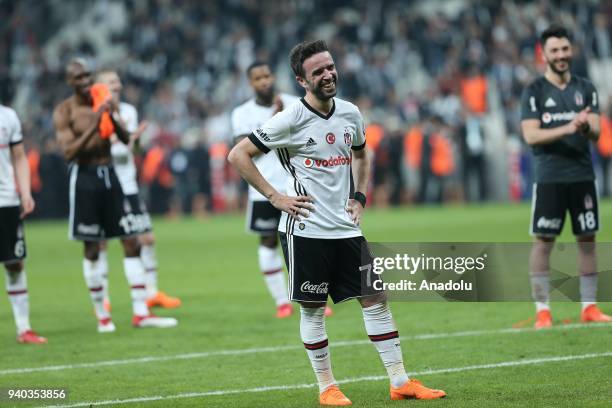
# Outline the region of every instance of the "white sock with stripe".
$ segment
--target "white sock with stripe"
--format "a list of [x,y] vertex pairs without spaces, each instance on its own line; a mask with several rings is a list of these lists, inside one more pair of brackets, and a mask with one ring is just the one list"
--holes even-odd
[[320,392],[324,391],[332,385],[336,384],[331,367],[331,361],[326,331],[325,326],[324,307],[318,308],[308,308],[300,306],[301,313],[300,328],[301,337],[318,382]]
[[108,270],[109,271],[107,254],[107,250],[100,250],[98,257],[97,265],[99,272],[102,276],[103,295],[103,299],[110,302],[109,291]]
[[279,253],[277,248],[269,248],[260,244],[258,251],[258,257],[260,269],[264,277],[269,292],[275,301],[277,306],[289,303],[287,292],[287,287],[284,272],[282,268],[283,264],[283,260]]
[[157,261],[154,246],[152,245],[142,245],[141,250],[140,256],[145,272],[146,286],[147,298],[152,297],[157,294],[158,290]]
[[91,300],[93,304],[95,313],[98,320],[106,319],[110,317],[110,315],[104,308],[104,303],[103,277],[97,261],[92,261],[84,258],[83,263],[83,270],[85,281],[89,291]]
[[27,287],[27,279],[25,270],[21,270],[20,272],[16,273],[6,271],[6,289],[12,308],[18,335],[31,329],[29,318],[29,297]]
[[409,379],[404,366],[398,331],[393,321],[391,313],[386,302],[382,302],[362,309],[366,331],[370,339],[377,350],[390,378],[391,385],[395,387],[399,387],[406,383]]
[[129,285],[130,285],[130,291],[132,300],[133,312],[134,316],[149,316],[149,311],[146,302],[146,295],[145,274],[141,259],[138,257],[125,257],[123,262],[125,274]]

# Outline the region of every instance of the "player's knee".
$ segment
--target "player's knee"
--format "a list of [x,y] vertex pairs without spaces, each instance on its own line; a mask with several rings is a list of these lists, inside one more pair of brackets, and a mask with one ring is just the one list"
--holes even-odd
[[386,296],[384,292],[382,292],[377,294],[369,296],[363,297],[358,298],[359,303],[361,304],[362,308],[365,308],[373,306],[377,304],[386,302]]
[[125,258],[126,257],[136,257],[140,256],[140,245],[137,239],[135,238],[128,238],[123,240],[122,239],[122,244],[124,251]]
[[85,258],[91,261],[97,261],[99,256],[100,249],[100,245],[99,242],[85,242],[84,245],[84,254]]
[[141,246],[153,246],[155,243],[155,238],[153,234],[153,233],[148,232],[150,233],[145,233],[139,236],[138,240]]
[[276,248],[278,245],[278,238],[276,234],[272,235],[266,236],[261,236],[260,244],[268,248]]
[[326,302],[298,302],[302,308],[321,308],[326,306]]
[[10,275],[14,275],[20,273],[23,269],[23,262],[21,261],[15,261],[17,262],[5,263],[5,268]]

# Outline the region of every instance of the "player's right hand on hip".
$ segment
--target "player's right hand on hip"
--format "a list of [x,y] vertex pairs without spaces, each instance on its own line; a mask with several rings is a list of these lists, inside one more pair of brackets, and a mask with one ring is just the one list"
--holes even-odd
[[306,218],[309,216],[310,212],[314,210],[313,199],[309,196],[299,196],[293,197],[278,193],[276,193],[270,197],[271,204],[276,208],[289,214],[293,218],[299,221],[301,220],[300,215]]

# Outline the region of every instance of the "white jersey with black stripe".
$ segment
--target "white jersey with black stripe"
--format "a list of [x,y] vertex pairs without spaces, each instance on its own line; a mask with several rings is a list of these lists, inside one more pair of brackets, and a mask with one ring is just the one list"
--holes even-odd
[[11,147],[17,144],[22,143],[23,139],[20,121],[15,111],[7,106],[0,105],[0,207],[11,207],[18,206],[20,203],[15,183],[15,179],[11,156]]
[[[254,97],[233,110],[231,116],[232,133],[233,137],[237,137],[251,134],[251,133],[274,115],[276,109],[276,105],[268,106],[257,105]],[[260,172],[269,183],[278,190],[283,189],[286,183],[287,175],[283,170],[277,158],[273,155],[262,155],[254,159],[254,163]],[[297,97],[284,93],[279,95],[285,109],[298,101]],[[251,186],[249,186],[249,200],[254,201],[266,201],[267,199]]]
[[313,198],[315,210],[298,222],[283,212],[278,231],[303,237],[331,239],[356,237],[362,235],[360,228],[354,224],[346,210],[346,206],[349,199],[352,155],[351,150],[359,150],[365,148],[365,130],[362,117],[357,107],[351,103],[338,98],[333,99],[334,104],[329,114],[325,116],[315,110],[302,97],[301,101],[278,113],[251,134],[250,139],[259,149],[266,153],[275,149],[284,168],[290,175],[287,182],[286,193],[291,196],[308,195]]

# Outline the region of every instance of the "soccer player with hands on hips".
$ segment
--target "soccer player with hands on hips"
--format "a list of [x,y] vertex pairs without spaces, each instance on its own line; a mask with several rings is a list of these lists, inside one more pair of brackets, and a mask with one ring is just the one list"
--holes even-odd
[[545,74],[534,81],[523,92],[521,104],[521,125],[524,139],[531,146],[535,165],[535,182],[533,186],[531,229],[534,240],[529,262],[532,291],[536,306],[536,329],[550,327],[553,323],[549,303],[549,293],[550,257],[556,237],[562,232],[566,211],[569,211],[572,230],[577,242],[580,279],[581,322],[611,322],[612,318],[601,311],[596,303],[597,281],[598,276],[596,257],[595,235],[599,228],[598,197],[589,144],[598,141],[600,130],[599,105],[597,91],[589,80],[571,74],[572,48],[570,35],[564,27],[554,25],[542,32],[540,40],[547,66]]
[[[366,332],[377,350],[390,378],[390,399],[436,399],[446,396],[444,391],[425,387],[417,379],[409,379],[405,371],[398,333],[383,292],[365,296],[361,286],[361,270],[373,261],[359,226],[365,205],[370,164],[365,147],[365,131],[361,114],[355,105],[336,97],[338,74],[331,55],[324,41],[310,41],[297,44],[290,53],[290,62],[297,81],[307,94],[296,103],[276,114],[233,148],[228,159],[246,181],[283,213],[278,227],[289,276],[289,299],[300,304],[300,329],[301,337],[319,385],[319,400],[322,405],[344,406],[353,404],[340,390],[332,372],[324,312],[328,296],[336,303],[355,298],[361,305]],[[285,191],[279,191],[263,177],[253,162],[253,157],[273,151],[289,176]],[[353,199],[349,198],[352,168],[356,192]]]
[[[292,315],[293,309],[288,297],[285,276],[282,267],[283,261],[278,249],[278,226],[281,216],[281,211],[274,206],[252,186],[249,186],[248,193],[247,216],[247,230],[260,236],[258,252],[259,266],[269,292],[276,302],[276,318],[285,318]],[[298,101],[297,97],[283,93],[277,93],[275,89],[275,77],[267,63],[259,61],[255,61],[247,68],[246,73],[250,84],[254,92],[255,96],[234,109],[231,115],[232,133],[237,144],[243,138],[248,137],[253,130],[258,128],[271,117],[285,108]],[[280,161],[273,155],[260,155],[253,158],[254,163],[264,178],[277,190],[284,191],[289,176],[282,167]],[[326,308],[327,315],[331,315],[331,308]]]

